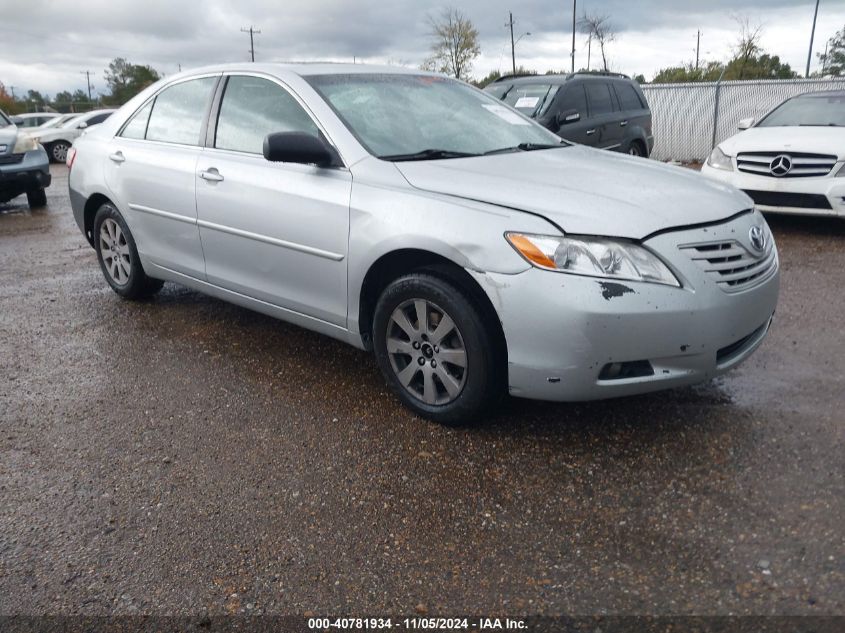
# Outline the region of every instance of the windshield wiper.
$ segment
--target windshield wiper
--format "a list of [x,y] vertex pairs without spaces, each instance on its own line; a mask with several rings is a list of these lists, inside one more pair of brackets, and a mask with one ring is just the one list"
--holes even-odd
[[379,156],[379,159],[396,162],[407,161],[430,160],[470,157],[478,156],[481,154],[439,149],[426,149],[415,153],[388,155]]
[[568,146],[563,142],[556,144],[534,143],[521,143],[515,146],[496,149],[485,152],[484,155],[488,155],[521,151],[531,151],[563,147]]

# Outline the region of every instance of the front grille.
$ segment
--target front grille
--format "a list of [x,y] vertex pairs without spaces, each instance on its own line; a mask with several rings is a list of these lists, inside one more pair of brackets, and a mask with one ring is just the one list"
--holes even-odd
[[[826,176],[832,171],[837,161],[837,156],[833,155],[807,153],[799,152],[746,152],[737,154],[737,167],[739,171],[764,176],[783,178],[814,177]],[[782,156],[785,160],[779,163],[774,162]],[[777,167],[773,172],[772,168],[773,164]],[[788,171],[784,165],[789,165]]]
[[726,292],[738,292],[754,286],[768,279],[777,269],[777,257],[771,234],[766,228],[766,244],[763,254],[753,254],[742,244],[735,240],[730,240],[681,245],[680,249],[688,254],[697,265],[716,281],[719,287]]
[[22,162],[24,158],[24,154],[13,154],[2,156],[0,156],[0,165],[18,164]]
[[786,207],[812,209],[832,209],[831,205],[826,196],[819,194],[809,194],[799,193],[777,192],[753,190],[744,190],[744,192],[752,198],[757,205],[780,207]]

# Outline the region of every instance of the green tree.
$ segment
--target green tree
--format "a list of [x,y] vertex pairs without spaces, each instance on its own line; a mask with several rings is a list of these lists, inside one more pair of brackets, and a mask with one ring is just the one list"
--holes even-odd
[[110,93],[104,96],[103,101],[111,105],[121,105],[160,78],[159,73],[150,66],[133,64],[122,58],[115,58],[109,65],[104,76]]
[[683,83],[692,82],[717,81],[725,65],[718,62],[707,62],[696,69],[694,64],[691,62],[680,66],[665,68],[660,70],[653,79],[651,83]]
[[431,50],[432,54],[423,64],[424,69],[438,71],[463,80],[469,79],[473,61],[480,55],[481,50],[478,41],[479,35],[477,30],[469,19],[456,9],[446,9],[441,15],[440,19],[429,18],[432,41]]
[[16,100],[12,96],[7,90],[3,82],[0,82],[0,110],[10,115],[20,113],[23,109],[22,105]]
[[826,76],[841,77],[845,74],[845,25],[844,27],[828,40],[827,56],[821,53],[817,54],[822,64],[822,75]]

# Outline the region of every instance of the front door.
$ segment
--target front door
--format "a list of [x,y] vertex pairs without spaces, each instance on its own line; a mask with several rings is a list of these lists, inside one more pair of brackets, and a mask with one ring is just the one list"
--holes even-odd
[[346,327],[349,208],[352,179],[348,170],[307,165],[269,162],[264,159],[262,149],[265,136],[270,133],[292,131],[320,134],[319,128],[298,101],[286,88],[272,80],[256,76],[234,75],[228,78],[223,94],[212,145],[201,154],[197,169],[197,208],[199,229],[206,261],[207,280],[211,283],[247,296],[340,326]]

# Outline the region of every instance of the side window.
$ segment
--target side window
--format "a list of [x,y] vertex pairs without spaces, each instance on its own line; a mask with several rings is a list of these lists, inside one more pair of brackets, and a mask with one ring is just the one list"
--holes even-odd
[[87,123],[89,127],[103,122],[109,117],[111,113],[103,113],[90,118]]
[[564,112],[572,110],[576,110],[581,115],[582,119],[587,117],[587,104],[583,84],[575,84],[567,87],[562,95],[560,99],[560,105],[558,109],[559,112]]
[[642,109],[643,106],[633,86],[622,82],[616,82],[613,86],[620,104],[623,111],[636,110]]
[[614,107],[608,83],[591,81],[586,83],[586,90],[590,105],[591,116],[599,115],[613,112]]
[[124,127],[120,136],[132,139],[144,139],[146,135],[147,127],[151,111],[152,111],[153,101],[149,101],[144,107],[137,111]]
[[148,122],[146,139],[188,145],[198,145],[200,141],[200,134],[208,103],[216,78],[209,77],[182,82],[167,88],[156,97]]
[[319,132],[317,127],[311,118],[291,94],[274,82],[261,78],[245,76],[231,76],[227,82],[220,109],[216,131],[215,148],[258,154],[262,154],[264,138],[270,133],[283,132],[304,132],[317,136]]

